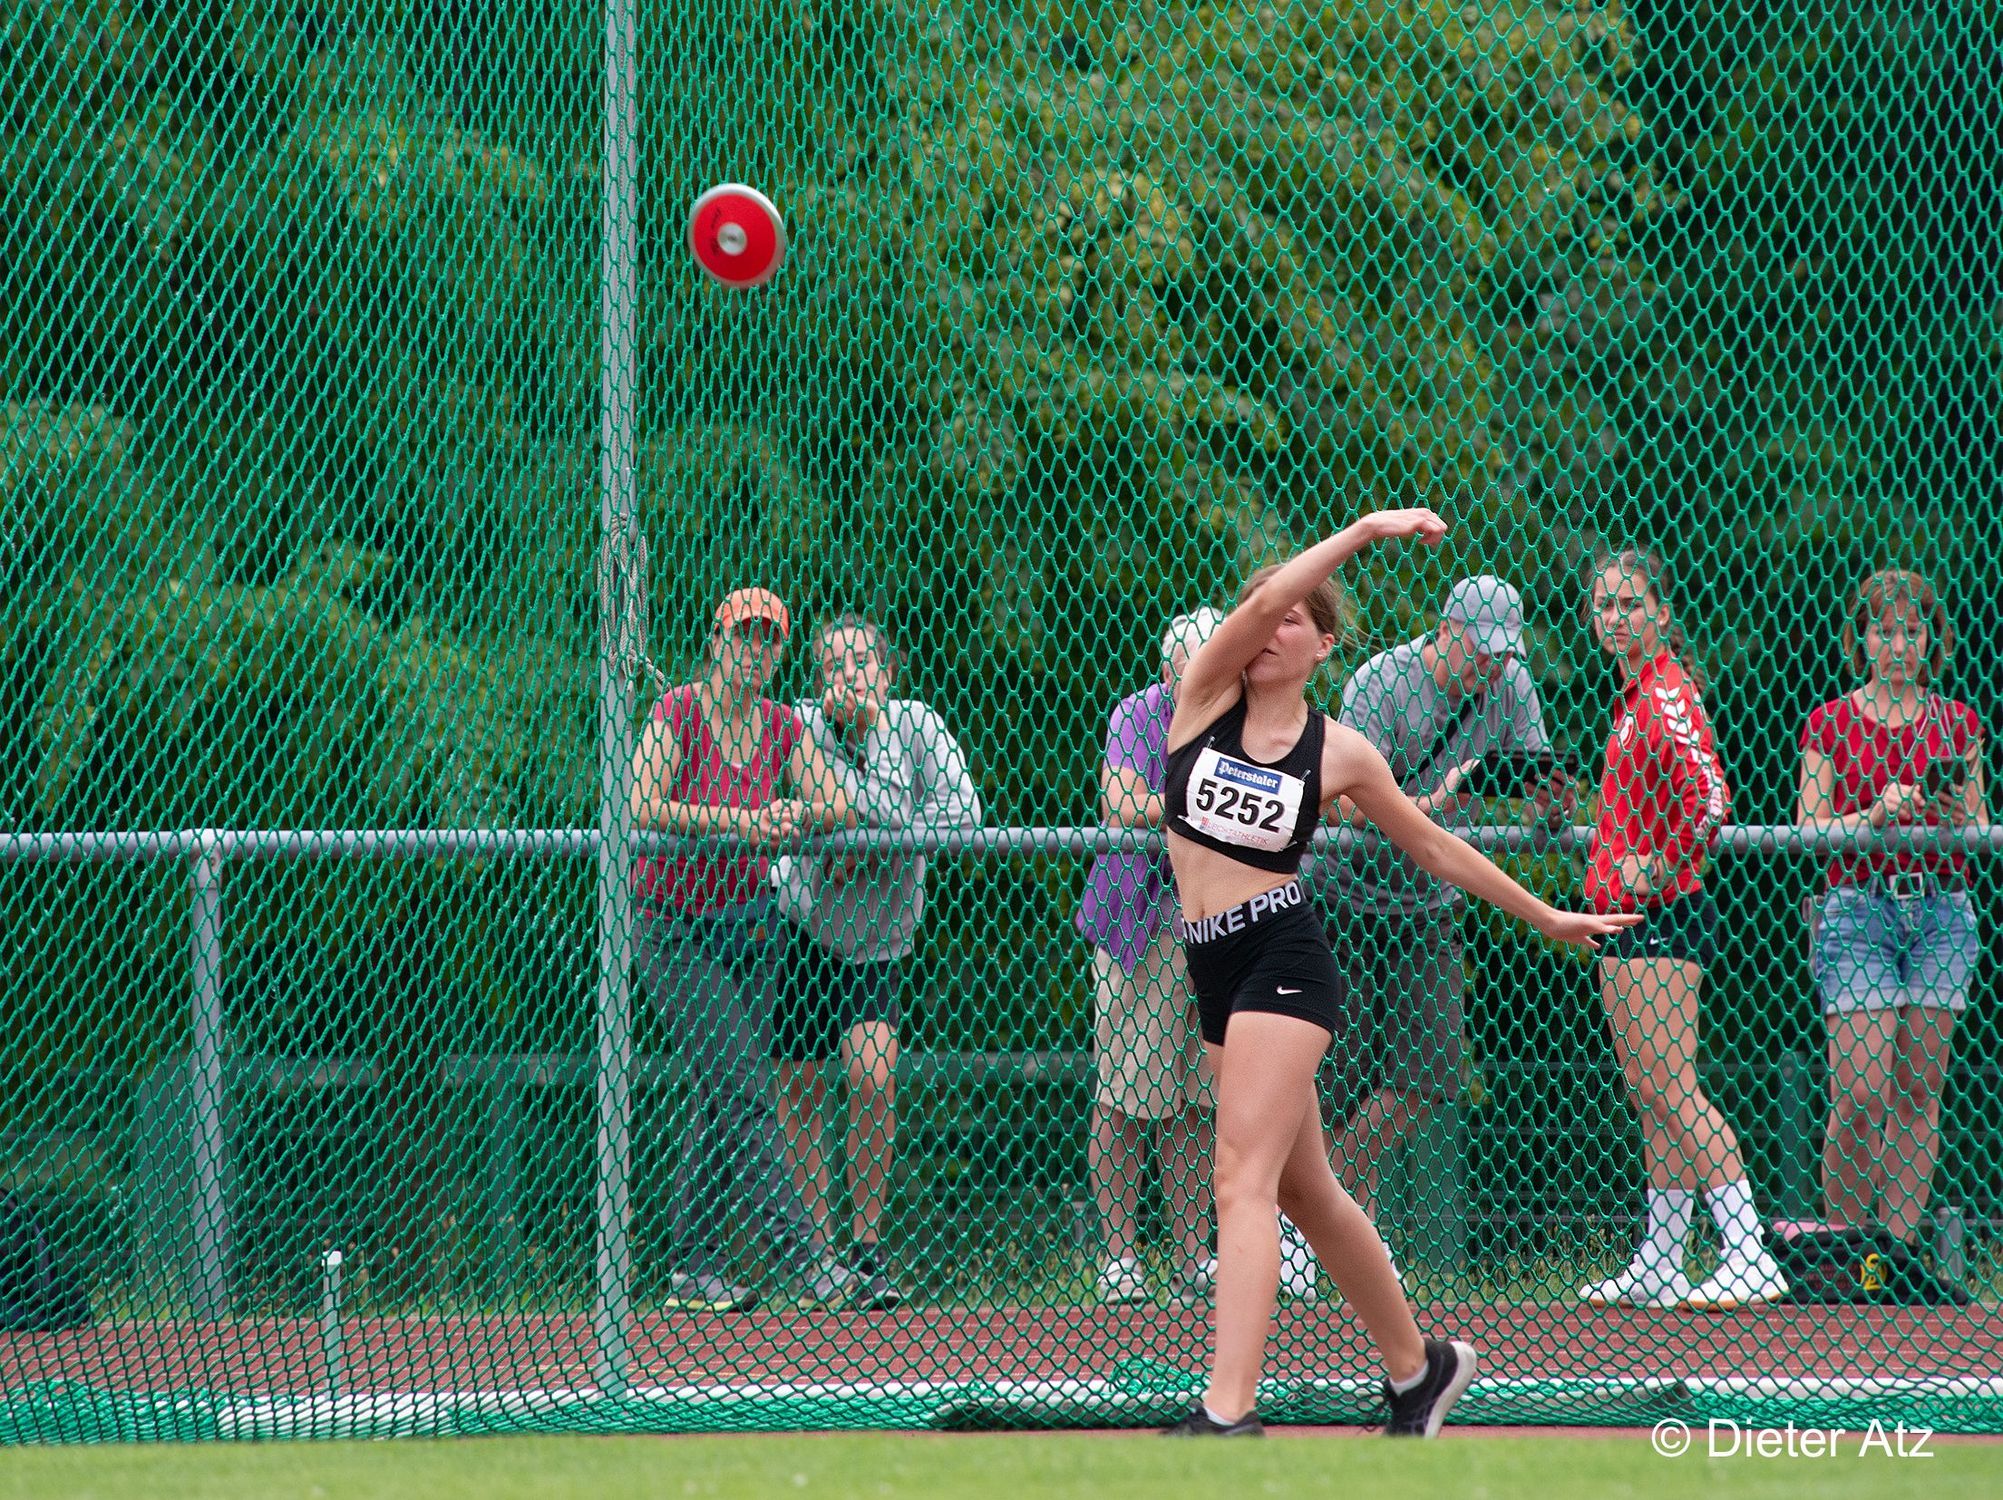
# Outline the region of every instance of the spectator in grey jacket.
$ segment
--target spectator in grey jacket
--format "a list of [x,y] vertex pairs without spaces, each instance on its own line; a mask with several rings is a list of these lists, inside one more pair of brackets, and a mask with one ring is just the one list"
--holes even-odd
[[[779,861],[775,883],[787,923],[774,1042],[787,1153],[812,1220],[825,1234],[830,1223],[823,1066],[838,1055],[848,1084],[846,1155],[852,1237],[844,1256],[863,1284],[850,1305],[888,1308],[900,1300],[878,1247],[892,1157],[900,983],[922,912],[926,859],[915,852],[868,852],[790,857]],[[821,696],[799,705],[800,718],[864,829],[930,831],[979,825],[983,812],[963,751],[937,714],[922,702],[891,697],[900,663],[882,628],[864,617],[843,614],[824,626],[813,643]]]
[[[1311,856],[1304,874],[1319,900],[1346,981],[1348,1017],[1329,1055],[1336,1079],[1326,1104],[1338,1138],[1335,1167],[1364,1213],[1376,1217],[1382,1158],[1390,1146],[1413,1135],[1438,1106],[1457,1097],[1461,1079],[1465,970],[1459,920],[1462,892],[1427,875],[1367,826],[1360,826],[1360,843],[1352,852]],[[1462,580],[1450,590],[1434,633],[1374,655],[1350,678],[1341,695],[1339,722],[1360,732],[1385,756],[1401,789],[1436,821],[1464,824],[1468,807],[1459,786],[1476,761],[1489,752],[1545,752],[1551,745],[1542,707],[1524,659],[1522,605],[1517,590],[1492,575]],[[1555,826],[1568,820],[1576,806],[1575,790],[1561,771],[1534,798],[1534,812]]]

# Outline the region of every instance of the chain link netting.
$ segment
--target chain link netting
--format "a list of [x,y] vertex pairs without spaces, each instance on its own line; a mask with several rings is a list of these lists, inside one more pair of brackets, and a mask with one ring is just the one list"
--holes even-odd
[[[1997,1429],[2003,1100],[1988,948],[1998,912],[1982,773],[1999,681],[1998,31],[1994,5],[1722,9],[1685,0],[1134,4],[1091,0],[817,0],[796,5],[12,0],[0,36],[0,726],[0,1050],[0,1439],[20,1440],[843,1425],[1052,1426],[1172,1420],[1202,1387],[1210,1314],[1212,1109],[1158,847],[1163,674],[1248,575],[1377,507],[1428,504],[1451,523],[1445,548],[1374,550],[1344,572],[1357,617],[1308,694],[1379,745],[1414,792],[1553,902],[1579,904],[1633,722],[1610,654],[1603,548],[1653,548],[1637,609],[1670,608],[1692,692],[1656,745],[1666,767],[1709,731],[1730,801],[1708,854],[1613,874],[1655,910],[1644,949],[1603,971],[1331,824],[1308,873],[1347,982],[1321,1096],[1340,1174],[1374,1206],[1420,1320],[1482,1346],[1466,1420],[1628,1422],[1703,1413]],[[1290,1237],[1262,1407],[1269,1420],[1376,1420],[1378,1365],[1334,1283]],[[770,287],[734,294],[702,279],[684,240],[690,202],[726,179],[758,185],[786,215],[792,253]],[[1720,1185],[1744,1177],[1787,1297],[1734,1311],[1675,1305],[1719,1272]],[[1447,796],[1448,770],[1485,755],[1492,799]],[[1506,582],[1499,615],[1453,603],[1465,578]]]

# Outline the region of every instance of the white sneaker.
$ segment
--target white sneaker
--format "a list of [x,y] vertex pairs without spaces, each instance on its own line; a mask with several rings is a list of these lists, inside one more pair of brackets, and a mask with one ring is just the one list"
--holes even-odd
[[1136,1258],[1117,1258],[1108,1262],[1098,1275],[1096,1285],[1099,1299],[1110,1304],[1146,1300],[1149,1294],[1146,1281]]
[[1303,1232],[1282,1214],[1280,1218],[1280,1269],[1279,1290],[1281,1295],[1298,1300],[1315,1300],[1318,1296],[1318,1261]]
[[1758,1306],[1784,1298],[1789,1292],[1789,1284],[1776,1261],[1763,1249],[1748,1257],[1728,1258],[1711,1278],[1687,1292],[1679,1305],[1693,1310],[1723,1310]]
[[1628,1306],[1665,1308],[1683,1306],[1692,1292],[1692,1283],[1679,1266],[1653,1266],[1637,1261],[1613,1276],[1579,1289],[1578,1296],[1585,1304],[1596,1306]]

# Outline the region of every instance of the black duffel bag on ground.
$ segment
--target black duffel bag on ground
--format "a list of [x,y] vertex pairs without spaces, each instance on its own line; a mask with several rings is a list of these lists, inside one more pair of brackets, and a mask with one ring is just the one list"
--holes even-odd
[[1805,1304],[1962,1305],[1973,1300],[1965,1289],[1939,1275],[1929,1258],[1882,1227],[1865,1229],[1810,1222],[1783,1222],[1766,1227],[1767,1248],[1779,1263],[1791,1286],[1788,1302]]

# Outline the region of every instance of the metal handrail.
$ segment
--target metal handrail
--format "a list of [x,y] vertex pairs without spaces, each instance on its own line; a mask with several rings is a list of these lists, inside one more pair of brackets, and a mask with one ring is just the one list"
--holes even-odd
[[[195,829],[175,830],[0,832],[0,862],[182,860],[208,852],[227,860],[283,860],[337,858],[577,857],[597,854],[603,835],[592,828],[284,829]],[[773,851],[1080,856],[1117,851],[1150,852],[1163,847],[1160,830],[1033,825],[1005,827],[858,830],[800,840]],[[1956,827],[1846,829],[1780,824],[1728,825],[1714,848],[1728,853],[1814,854],[1844,851],[1995,851],[2003,848],[2003,822]],[[1557,831],[1518,825],[1482,825],[1457,831],[1480,848],[1511,852],[1570,852],[1585,846],[1592,830],[1581,825]],[[740,840],[638,831],[627,841],[634,853],[721,852],[749,847]],[[1370,837],[1353,829],[1329,827],[1315,833],[1314,848],[1332,853],[1367,845]]]

